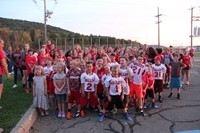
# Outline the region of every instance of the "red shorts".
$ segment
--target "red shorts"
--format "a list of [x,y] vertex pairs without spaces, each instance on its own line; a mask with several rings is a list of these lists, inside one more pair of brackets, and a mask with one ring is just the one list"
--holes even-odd
[[98,84],[97,87],[97,93],[99,94],[103,94],[103,85],[102,84]]
[[81,95],[80,91],[71,91],[71,93],[68,97],[68,103],[74,103],[74,99],[77,103],[78,104],[80,104],[80,99]]
[[98,99],[94,96],[94,92],[85,92],[85,96],[83,97],[82,95],[80,98],[80,105],[83,106],[87,106],[88,104],[88,100],[90,100],[91,107],[92,106],[97,106],[99,104]]
[[54,90],[55,88],[53,82],[53,80],[51,80],[47,79],[47,91],[49,95],[54,95],[55,94]]
[[137,85],[133,83],[132,88],[133,86],[133,93],[135,93],[137,99],[142,99],[143,97],[143,86],[141,85]]
[[129,97],[131,98],[135,96],[134,88],[133,87],[133,83],[131,82],[127,83],[129,84],[130,90]]

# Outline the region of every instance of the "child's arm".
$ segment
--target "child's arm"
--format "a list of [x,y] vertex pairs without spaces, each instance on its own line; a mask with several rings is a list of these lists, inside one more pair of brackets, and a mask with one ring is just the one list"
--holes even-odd
[[57,89],[59,92],[59,89],[54,79],[53,82],[55,89]]
[[109,92],[111,92],[108,90],[110,89],[106,87],[106,90],[108,101],[112,102],[110,101],[112,100]]
[[46,97],[47,93],[47,82],[45,77],[44,84],[44,88],[45,86],[44,90],[44,94]]
[[69,86],[69,78],[66,78],[66,82],[67,92],[69,96],[71,93]]
[[64,79],[64,82],[62,86],[59,90],[62,91],[62,90],[66,85],[66,79]]
[[130,82],[132,79],[132,71],[130,67],[127,67],[128,74],[128,78]]
[[84,87],[84,83],[82,83],[81,86],[81,93],[83,97],[85,96]]
[[98,96],[97,95],[97,84],[94,85],[95,91],[94,95],[97,99]]

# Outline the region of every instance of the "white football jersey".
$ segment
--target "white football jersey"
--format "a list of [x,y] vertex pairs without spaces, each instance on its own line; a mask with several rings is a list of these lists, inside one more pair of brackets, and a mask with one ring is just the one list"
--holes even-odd
[[142,85],[142,76],[148,69],[145,65],[145,64],[132,63],[128,66],[132,69],[133,73],[133,83],[137,85]]
[[81,76],[81,83],[84,84],[84,91],[87,92],[94,92],[95,90],[94,85],[97,85],[99,83],[99,79],[97,75],[94,73],[92,75],[88,75],[85,71]]
[[154,73],[155,80],[163,80],[163,76],[166,72],[166,68],[165,65],[161,64],[159,65],[153,64],[152,69],[153,67],[152,71],[153,69],[153,75]]
[[121,77],[125,80],[126,84],[126,87],[124,89],[124,93],[125,95],[129,95],[130,91],[130,88],[128,82],[129,81],[128,78],[129,78],[128,75],[128,70],[126,69],[129,69],[131,73],[132,76],[133,74],[132,70],[128,67],[126,68],[120,68],[119,75]]
[[113,77],[110,75],[104,74],[102,77],[102,85],[105,85],[105,82],[107,79]]
[[53,70],[53,67],[51,66],[49,67],[45,66],[44,69],[44,73],[46,77],[50,75],[50,74]]
[[122,91],[122,88],[123,90],[126,86],[126,83],[122,77],[116,77],[118,78],[112,77],[110,78],[108,78],[105,82],[105,87],[109,89],[109,94],[113,96],[116,95],[121,95]]
[[117,65],[119,66],[119,63],[117,62],[111,62],[109,63],[108,63],[110,67]]

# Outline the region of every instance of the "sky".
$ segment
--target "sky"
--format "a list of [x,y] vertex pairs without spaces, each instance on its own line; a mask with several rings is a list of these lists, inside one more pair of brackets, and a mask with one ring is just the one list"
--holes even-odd
[[[78,33],[87,35],[94,34],[92,35],[110,36],[119,38],[124,39],[136,40],[143,44],[158,44],[158,25],[156,24],[157,18],[155,17],[157,14],[157,7],[162,15],[160,18],[161,21],[160,26],[160,41],[161,45],[167,46],[171,45],[176,46],[189,46],[190,44],[191,10],[188,9],[195,6],[193,16],[200,16],[200,0],[56,0],[56,2],[53,0],[46,0],[47,9],[53,12],[50,19],[48,18],[47,24],[58,27]],[[44,23],[44,0],[0,0],[0,17],[24,20]],[[200,37],[195,37],[193,40],[193,46],[200,45]],[[194,27],[200,26],[200,21],[194,21],[193,24]]]

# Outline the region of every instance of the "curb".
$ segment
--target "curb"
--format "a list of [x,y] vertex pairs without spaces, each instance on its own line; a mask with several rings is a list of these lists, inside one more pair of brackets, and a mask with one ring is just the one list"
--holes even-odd
[[28,110],[20,120],[17,124],[11,131],[10,133],[28,133],[29,131],[29,130],[37,118],[38,114],[37,111],[33,105],[31,105]]

